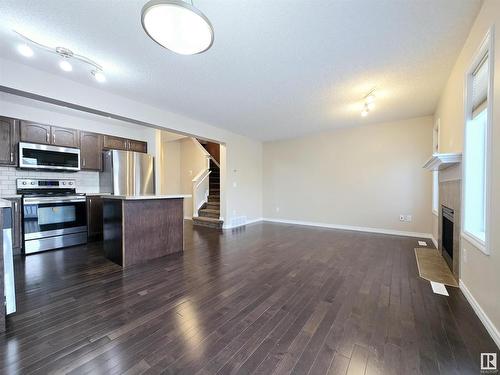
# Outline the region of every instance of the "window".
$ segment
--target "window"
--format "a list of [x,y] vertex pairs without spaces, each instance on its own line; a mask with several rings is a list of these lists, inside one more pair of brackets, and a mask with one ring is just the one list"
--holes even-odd
[[487,253],[489,187],[489,166],[491,122],[492,86],[492,62],[493,56],[490,35],[489,34],[479,51],[467,76],[466,85],[467,89],[466,102],[466,114],[464,160],[464,205],[463,236],[481,250]]
[[432,208],[432,212],[437,216],[439,213],[439,176],[438,171],[434,171],[432,172],[433,176],[433,187]]

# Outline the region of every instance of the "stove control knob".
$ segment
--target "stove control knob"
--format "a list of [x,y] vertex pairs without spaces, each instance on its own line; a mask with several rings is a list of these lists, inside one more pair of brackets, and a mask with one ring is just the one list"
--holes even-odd
[[66,185],[66,181],[65,183],[63,180],[62,185]]
[[69,185],[73,185],[73,181],[72,183],[70,180]]
[[22,181],[22,184],[25,185],[28,183],[26,181]]
[[31,185],[35,185],[35,182],[33,181],[32,180]]

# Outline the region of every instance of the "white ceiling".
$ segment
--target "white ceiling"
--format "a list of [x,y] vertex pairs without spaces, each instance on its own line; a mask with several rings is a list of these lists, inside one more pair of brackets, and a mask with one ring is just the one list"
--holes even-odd
[[[209,17],[215,29],[215,42],[210,50],[200,55],[180,56],[163,49],[147,37],[140,24],[140,11],[146,0],[2,0],[0,16],[0,56],[50,72],[66,75],[79,82],[101,87],[105,90],[147,103],[251,137],[264,140],[286,138],[328,129],[389,121],[432,114],[441,92],[480,6],[480,0],[338,0],[196,0],[195,5]],[[35,58],[27,59],[17,53],[15,46],[19,39],[11,30],[16,29],[41,42],[52,45],[62,45],[96,60],[104,66],[108,80],[103,86],[91,80],[85,67],[79,64],[70,75],[57,68],[57,56],[36,49]],[[366,118],[361,118],[362,99],[372,87],[377,87],[377,108]]]

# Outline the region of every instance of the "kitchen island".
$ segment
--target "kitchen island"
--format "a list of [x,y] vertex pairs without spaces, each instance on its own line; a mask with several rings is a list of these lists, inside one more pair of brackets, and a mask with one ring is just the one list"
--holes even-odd
[[183,252],[183,199],[190,195],[148,195],[132,196],[108,195],[103,197],[104,248],[106,257],[124,268],[150,260],[172,254]]

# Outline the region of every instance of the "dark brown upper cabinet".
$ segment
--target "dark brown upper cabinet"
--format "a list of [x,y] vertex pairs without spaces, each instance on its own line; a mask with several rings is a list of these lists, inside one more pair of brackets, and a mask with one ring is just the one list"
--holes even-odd
[[133,151],[138,152],[147,153],[147,142],[140,141],[127,139],[119,137],[104,135],[104,149],[111,149],[118,150]]
[[21,127],[21,141],[42,144],[48,144],[65,147],[79,147],[79,143],[78,130],[74,129],[70,129],[25,121],[21,121],[20,129]]
[[19,140],[19,131],[18,120],[4,117],[0,117],[0,165],[10,165],[14,166],[18,164],[17,155],[18,149],[17,145]]
[[105,135],[104,134],[104,138],[103,145],[104,149],[125,150],[127,150],[127,139],[113,136]]
[[64,147],[79,147],[79,143],[78,130],[74,129],[70,129],[51,126],[51,132],[52,140],[51,144]]
[[32,122],[25,121],[21,121],[20,130],[20,137],[21,141],[26,142],[36,143],[43,144],[51,144],[51,129],[50,125],[46,125]]
[[134,140],[128,140],[128,150],[138,152],[147,153],[147,142],[138,141]]
[[81,170],[93,170],[98,171],[102,170],[102,161],[103,139],[103,135],[94,133],[81,131],[80,134],[80,148]]

